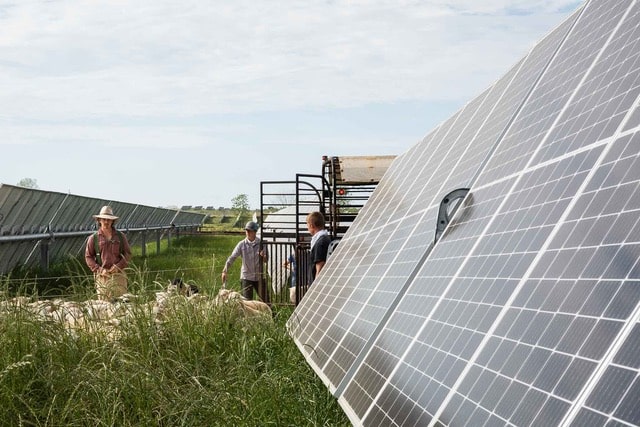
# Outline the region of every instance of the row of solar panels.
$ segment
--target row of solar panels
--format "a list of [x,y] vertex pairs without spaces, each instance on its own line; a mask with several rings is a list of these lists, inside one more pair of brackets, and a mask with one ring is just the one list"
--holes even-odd
[[[103,205],[110,205],[116,215],[120,218],[117,224],[118,229],[140,232],[147,230],[177,229],[200,226],[207,216],[202,214],[74,195],[0,184],[0,274],[5,274],[19,265],[31,266],[39,261],[39,249],[44,241],[47,245],[48,257],[52,260],[63,258],[68,254],[77,255],[83,250],[86,237],[96,229],[96,223],[92,216],[98,213]],[[135,244],[135,237],[131,236],[130,240]]]
[[[354,425],[461,426],[533,425],[546,426],[640,426],[640,132],[640,2],[593,0],[586,2],[493,85],[395,160],[288,322],[289,331],[310,365],[334,394]],[[454,189],[470,189],[439,241],[434,240],[438,211],[443,198]]]

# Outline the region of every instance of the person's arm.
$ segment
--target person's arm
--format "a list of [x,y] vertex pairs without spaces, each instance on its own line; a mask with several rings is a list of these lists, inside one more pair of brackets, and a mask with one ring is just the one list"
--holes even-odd
[[318,247],[317,255],[315,259],[316,277],[322,269],[326,263],[327,256],[328,252],[328,248],[331,240],[328,236],[323,236],[320,241],[316,244]]
[[326,262],[327,261],[319,261],[315,263],[316,273],[316,278],[318,274],[321,271],[324,266]]
[[234,262],[236,258],[238,258],[241,254],[241,249],[242,241],[235,246],[235,247],[231,254],[227,259],[221,275],[222,279],[223,282],[227,282],[226,281],[228,270]]
[[101,267],[96,260],[96,256],[94,244],[94,236],[92,233],[87,240],[87,244],[85,250],[85,261],[90,270],[95,273],[98,272]]

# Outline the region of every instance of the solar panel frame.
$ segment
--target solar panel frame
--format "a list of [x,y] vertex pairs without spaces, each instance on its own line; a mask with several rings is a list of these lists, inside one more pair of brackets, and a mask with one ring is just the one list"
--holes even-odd
[[[640,363],[637,354],[640,331],[640,116],[640,64],[640,5],[635,1],[610,2],[590,0],[549,36],[568,31],[519,106],[503,128],[469,125],[491,93],[493,86],[409,151],[411,155],[398,157],[370,200],[374,201],[351,234],[347,233],[338,258],[330,261],[312,290],[314,296],[297,309],[293,316],[307,316],[292,334],[304,356],[338,399],[354,425],[640,425],[637,403],[640,392]],[[435,214],[438,197],[412,202],[397,191],[409,178],[425,186],[444,183],[422,195],[440,194],[456,185],[473,187],[437,245],[425,244],[427,234],[412,223],[427,223]],[[458,161],[445,163],[449,171],[435,169],[427,181],[424,172],[434,165],[423,161],[441,155],[423,151],[447,145],[455,145]],[[499,131],[498,141],[487,151],[470,152],[459,143]],[[509,111],[502,96],[486,109]],[[531,54],[514,68],[523,69]]]
[[[538,51],[534,51],[530,56],[534,62],[535,66],[534,68],[539,71],[536,74],[535,71],[531,77],[531,75],[525,80],[529,83],[524,85],[518,91],[514,91],[521,97],[515,100],[511,105],[512,111],[507,111],[506,118],[504,114],[498,117],[502,117],[502,127],[506,126],[509,118],[514,114],[513,110],[517,109],[518,105],[526,95],[529,89],[529,85],[533,83],[538,76],[541,71],[538,67],[542,67],[545,65],[545,61],[540,61]],[[519,63],[513,69],[510,76],[509,72],[506,77],[502,81],[503,86],[497,92],[499,96],[501,96],[509,92],[506,92],[505,86],[508,87],[512,80],[514,75],[521,69],[521,65],[522,61]],[[423,224],[427,221],[423,218],[428,217],[433,218],[431,222],[434,223],[435,221],[435,214],[436,206],[437,201],[432,199],[432,206],[430,206],[431,211],[424,215],[424,217],[419,219],[418,223]],[[497,139],[499,135],[494,134],[489,137],[485,140],[491,145],[487,148],[485,144],[485,155]],[[416,223],[415,213],[413,217],[405,215],[405,221],[410,225],[412,221]],[[470,172],[467,175],[467,179],[469,179],[476,173],[476,169],[469,168]],[[326,345],[327,348],[335,349],[338,343],[334,340],[330,345]],[[335,281],[336,277],[331,275],[330,271],[327,277],[327,281]],[[407,235],[399,235],[397,241],[406,241]],[[481,124],[484,124],[488,122],[487,117],[491,116],[488,114],[482,118]],[[555,47],[552,47],[550,53],[548,50],[546,53],[548,63],[548,57],[552,54]],[[456,159],[461,161],[466,158],[463,156],[455,155]],[[358,260],[351,259],[349,260],[355,263],[351,263],[359,266]],[[391,247],[391,253],[397,252],[397,247]],[[320,331],[324,331],[324,325],[320,325],[320,327],[316,330]],[[360,344],[365,341],[364,337],[359,337]],[[442,181],[446,182],[447,181],[440,178],[434,180],[435,182]],[[386,271],[384,277],[388,279],[390,274]],[[565,34],[568,29],[568,23],[566,28],[562,28],[560,31],[564,30]],[[326,295],[334,296],[324,290],[322,292]],[[474,140],[470,140],[470,141],[466,147],[473,146],[471,142]],[[351,352],[352,357],[355,357],[357,352]],[[423,253],[421,255],[427,253],[427,249],[422,249]],[[456,168],[442,168],[450,171]],[[421,261],[418,259],[414,259],[414,265],[417,265],[415,261]],[[477,102],[481,103],[485,98],[482,98]],[[479,159],[479,161],[483,160],[481,155],[480,157],[475,157]],[[479,132],[477,130],[474,132],[476,136]],[[463,123],[468,123],[468,120],[464,120]],[[417,200],[423,199],[422,197],[418,197]],[[314,346],[315,351],[317,351],[317,346]],[[358,309],[362,307],[362,305],[358,305]],[[322,307],[323,311],[325,311],[326,307]],[[378,317],[378,321],[382,320],[382,318]],[[477,108],[472,111],[477,112]],[[500,129],[498,126],[498,133],[499,134]],[[383,217],[382,215],[379,215],[378,218]],[[397,229],[393,231],[397,234]],[[328,339],[333,339],[330,335]],[[496,104],[492,103],[491,107]],[[324,268],[331,267],[329,265]],[[402,282],[402,283],[406,283],[406,280]],[[318,322],[313,324],[318,325]],[[428,151],[424,150],[427,152],[431,152],[433,151]],[[443,187],[444,189],[444,184],[441,184]],[[412,234],[416,232],[415,229]],[[330,386],[330,387],[335,384],[331,384]],[[451,146],[451,143],[447,144]],[[372,294],[373,292],[376,290],[372,290]],[[350,301],[351,304],[354,301]],[[384,316],[384,313],[380,314]],[[402,227],[405,229],[407,227]],[[396,294],[400,291],[398,290]],[[354,340],[350,342],[355,342]],[[477,147],[477,144],[474,146]],[[543,57],[546,55],[542,55]],[[489,89],[493,89],[495,87]],[[512,97],[515,95],[511,95]],[[358,320],[360,319],[358,316]],[[343,371],[341,374],[345,372]],[[381,254],[384,255],[384,253]],[[317,368],[320,369],[320,367]]]
[[[357,349],[354,351],[349,350],[345,353],[349,353],[348,358],[352,358],[344,361],[344,357],[339,357],[337,365],[341,367],[336,374],[334,379],[332,380],[326,377],[325,366],[322,364],[328,355],[326,354],[322,356],[324,358],[318,358],[319,347],[317,340],[307,341],[296,336],[294,331],[294,338],[298,339],[300,348],[306,353],[313,349],[313,351],[307,358],[315,369],[324,380],[324,381],[329,383],[329,388],[335,391],[336,389],[336,384],[340,378],[341,375],[345,374],[348,367],[361,349]],[[323,276],[327,281],[337,285],[338,290],[343,293],[339,296],[328,291],[322,287],[323,283],[320,283],[321,286],[314,286],[315,289],[321,289],[324,296],[324,301],[333,301],[333,304],[319,304],[315,301],[311,300],[307,300],[310,306],[314,306],[320,312],[327,312],[334,316],[337,312],[344,316],[344,311],[340,310],[335,310],[337,304],[344,302],[344,304],[348,302],[351,310],[361,310],[364,306],[364,302],[346,298],[343,297],[345,289],[352,289],[339,281],[340,278],[331,274],[331,265],[329,262],[325,269],[328,270],[327,275]],[[333,327],[335,327],[342,330],[335,334],[325,333],[326,329],[326,323],[315,321],[310,321],[309,323],[317,331],[316,334],[322,336],[328,344],[323,346],[333,351],[337,348],[339,348],[337,337],[341,335],[344,337],[349,331],[343,327],[343,323],[338,323],[327,317],[325,320]],[[431,212],[426,213],[423,217],[417,217],[415,213],[411,214],[414,216],[409,216],[405,213],[403,220],[407,225],[403,227],[402,225],[393,231],[396,235],[396,241],[406,242],[409,235],[407,231],[412,223],[425,223],[425,218],[431,217],[435,222],[436,207],[439,199],[430,198],[429,201]],[[444,126],[444,129],[449,129],[460,120],[463,124],[462,130],[464,130],[470,120],[461,120],[457,117],[464,112],[461,112],[449,121],[450,125]],[[375,310],[378,310],[379,316],[374,316],[375,320],[371,323],[373,328],[375,321],[380,322],[385,314],[389,312],[388,306],[386,307],[374,307]],[[356,347],[366,342],[366,334],[362,335],[356,335],[350,338],[349,344],[356,343]],[[425,246],[419,248],[422,252],[419,257],[414,257],[411,261],[414,266],[419,264],[421,260],[430,249],[429,247],[423,247]],[[401,286],[407,284],[406,273],[404,278],[391,293],[391,298],[397,295],[401,292]],[[375,229],[381,222],[380,218],[385,218],[385,215],[376,215],[377,222],[373,225],[374,229],[369,231],[370,234],[376,231],[386,238],[386,234],[382,233]],[[390,248],[391,257],[397,250],[397,246],[393,246],[393,242],[389,241],[385,244],[385,248]],[[416,230],[414,226],[411,234],[418,240],[427,238],[420,236],[420,229]],[[485,155],[498,138],[499,135],[494,135],[492,139],[488,137],[488,141],[491,147],[485,147],[486,150]],[[543,67],[545,65],[545,61],[538,62],[539,60],[536,55],[537,51],[529,57],[536,59],[536,63],[539,67]],[[520,96],[524,98],[528,91],[530,90],[529,85],[524,85],[524,94],[521,87]],[[480,165],[476,165],[475,169],[470,168],[471,172],[467,178],[468,181],[476,172]],[[356,319],[360,320],[361,316],[355,316],[351,318],[351,325],[355,325],[355,318]],[[520,68],[521,62],[511,71],[514,75]],[[449,166],[441,169],[447,170],[448,173],[457,168]],[[393,274],[389,274],[389,270],[387,270],[382,277],[388,279]],[[479,99],[475,101],[478,105],[481,105],[484,98],[483,94]],[[511,77],[508,73],[506,78],[502,80],[511,83]],[[570,24],[564,24],[566,25],[559,30],[567,31]],[[376,259],[384,258],[385,253],[381,252]],[[459,161],[464,158],[464,156],[456,155],[456,160]],[[369,290],[373,294],[380,291],[376,288]],[[483,115],[481,124],[487,123],[487,119]],[[448,135],[448,132],[443,134],[443,127],[438,129],[440,134]],[[460,136],[460,132],[456,132],[454,135],[454,140]],[[551,52],[547,52],[548,57],[553,54],[554,48],[552,48]],[[308,311],[308,307],[304,306],[300,311]],[[351,259],[350,261],[355,261],[355,265],[359,266],[358,260]],[[534,81],[530,77],[526,81],[530,83]],[[436,151],[423,150],[423,152],[432,153]],[[433,180],[436,182],[441,182],[443,181],[439,178]],[[498,93],[501,97],[505,91],[499,91]],[[447,145],[451,146],[453,145],[451,140],[449,140]],[[495,85],[484,93],[486,94],[497,85]],[[513,109],[517,109],[518,103],[514,103],[517,105],[512,106]],[[400,234],[397,230],[404,230],[404,234]],[[472,147],[471,140],[466,147]],[[415,170],[417,162],[411,165]],[[354,290],[360,283],[356,283],[353,287]],[[511,115],[507,115],[507,119],[515,113],[511,112]],[[440,188],[444,188],[444,184],[440,184]],[[380,191],[383,191],[385,187],[381,187]],[[470,111],[477,112],[475,108]],[[373,332],[371,328],[367,333]],[[444,194],[444,189],[439,191]],[[349,237],[349,232],[345,238],[345,239]],[[534,73],[533,78],[538,76]],[[379,267],[379,262],[375,264]],[[359,329],[361,325],[356,325]],[[473,132],[477,135],[478,131]],[[404,175],[408,177],[413,175]],[[422,200],[421,198],[417,198],[417,200]],[[463,111],[467,111],[466,107]],[[477,143],[474,147],[478,147]],[[481,155],[478,159],[482,159]],[[416,232],[419,236],[415,236]],[[339,303],[334,302],[339,300]],[[494,103],[490,106],[493,107]],[[357,266],[354,271],[358,268]],[[315,359],[311,361],[310,359]]]
[[[356,288],[361,277],[373,267],[380,268],[374,262],[376,254],[373,250],[380,241],[385,245],[398,223],[391,221],[390,225],[382,224],[371,226],[376,227],[361,234],[351,228],[340,244],[338,250],[352,249],[354,255],[348,260],[342,260],[348,264],[348,268],[333,267],[332,263],[333,259],[340,259],[339,252],[334,254],[328,262],[317,282],[313,285],[288,323],[289,330],[294,336],[299,347],[305,352],[314,351],[307,355],[307,361],[325,378],[325,382],[329,382],[320,368],[320,363],[315,362],[319,357],[317,341],[323,338],[326,323],[331,324],[344,305],[349,301],[353,308],[354,301],[349,299],[352,290]],[[394,210],[399,206],[404,206],[408,209],[410,201],[404,204],[396,199],[389,201],[382,198],[379,205],[377,199],[370,199],[369,204],[373,204],[375,212],[373,218],[394,218],[389,213],[388,216],[381,215],[378,211],[388,212],[389,208]],[[409,172],[418,167],[420,163],[409,165],[409,171],[396,175],[400,181],[393,181],[390,187],[404,185],[410,175]],[[437,150],[428,148],[436,132],[424,139],[420,145],[427,148],[420,151],[423,153],[432,153]],[[438,132],[446,132],[455,122],[458,117],[454,116],[443,126],[439,127]],[[346,276],[337,276],[336,272],[347,271]],[[303,307],[312,305],[316,310],[304,310]],[[323,282],[329,284],[335,282],[335,286],[321,286]],[[405,199],[409,200],[407,196],[408,192],[393,192],[403,194]],[[355,249],[351,240],[356,240],[359,246]],[[305,313],[308,317],[298,317],[297,313]],[[301,329],[300,324],[307,327]],[[316,292],[319,288],[323,292]]]
[[[518,423],[525,423],[532,420],[526,418],[532,414],[527,414],[523,412],[524,408],[521,413],[517,413],[518,417]],[[556,417],[558,412],[557,408],[551,412],[548,407],[544,407],[540,413],[541,414],[548,414],[548,416],[552,416]],[[371,419],[373,420],[375,419],[377,423],[380,421],[379,414],[375,414]],[[384,401],[388,397],[383,396],[382,393],[379,396],[380,401]],[[434,257],[436,252],[441,248],[437,247],[431,255],[430,258]],[[549,407],[560,404],[558,402],[549,403]],[[437,394],[438,390],[431,390],[432,394]],[[596,150],[601,149],[601,147],[594,147],[592,151]],[[451,406],[457,407],[459,402],[455,402],[457,403]],[[443,414],[436,413],[436,417]],[[580,372],[584,372],[584,369],[578,371]],[[436,296],[439,292],[435,292]],[[536,393],[530,392],[534,395]],[[408,290],[409,293],[412,290]],[[524,321],[523,324],[527,324]],[[415,383],[415,378],[413,380]],[[386,388],[391,388],[390,386]],[[441,245],[442,243],[438,244]],[[397,394],[397,388],[396,391]],[[386,390],[383,391],[386,392]]]

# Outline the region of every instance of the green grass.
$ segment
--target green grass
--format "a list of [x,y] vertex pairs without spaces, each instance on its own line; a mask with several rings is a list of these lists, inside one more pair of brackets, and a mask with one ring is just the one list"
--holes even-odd
[[[121,324],[119,338],[114,340],[100,334],[85,332],[70,335],[57,323],[37,321],[23,309],[7,309],[0,316],[0,426],[334,426],[349,425],[348,420],[333,397],[308,365],[285,330],[285,324],[292,311],[291,307],[275,307],[273,320],[248,320],[227,307],[214,307],[203,311],[185,301],[159,328],[146,310],[136,310],[130,321]],[[130,291],[150,297],[176,274],[196,283],[203,293],[211,295],[219,288],[221,267],[240,236],[181,237],[160,254],[134,260]],[[74,278],[66,291],[71,299],[92,298],[90,280]],[[69,266],[69,273],[81,275],[82,266],[76,263]],[[25,279],[21,292],[32,288]],[[235,265],[231,275],[239,275],[239,265]]]
[[[217,234],[189,235],[171,239],[171,245],[165,239],[161,243],[161,253],[156,253],[156,243],[148,243],[145,257],[141,256],[142,251],[139,245],[132,245],[133,257],[128,269],[129,289],[132,293],[151,292],[164,288],[174,277],[181,277],[185,281],[194,283],[206,293],[214,295],[221,287],[221,273],[226,259],[238,241],[244,238],[244,231],[235,234]],[[8,277],[0,277],[0,282],[7,284],[12,294],[36,294],[47,297],[89,295],[93,292],[93,277],[84,262],[84,258],[71,258],[67,261],[52,265],[48,271],[15,269]],[[228,284],[239,289],[241,261],[237,260],[229,271]]]
[[[244,238],[244,234],[237,235],[185,236],[173,241],[170,247],[165,249],[159,255],[152,255],[145,258],[136,255],[132,261],[132,274],[135,280],[147,283],[155,281],[164,285],[175,277],[180,277],[189,282],[195,282],[206,294],[215,294],[221,285],[221,273],[227,258],[238,241]],[[234,263],[229,274],[234,283],[239,281],[240,261]]]

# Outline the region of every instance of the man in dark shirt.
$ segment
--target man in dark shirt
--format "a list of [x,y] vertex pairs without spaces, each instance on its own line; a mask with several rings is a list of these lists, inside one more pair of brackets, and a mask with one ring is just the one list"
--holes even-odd
[[311,285],[315,279],[317,275],[325,265],[327,258],[328,248],[331,241],[329,234],[325,228],[325,222],[324,215],[320,212],[312,212],[307,215],[306,223],[308,230],[312,237],[308,271],[309,271],[309,285]]

